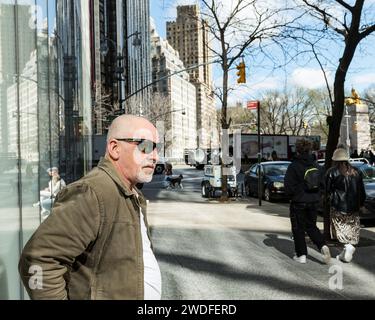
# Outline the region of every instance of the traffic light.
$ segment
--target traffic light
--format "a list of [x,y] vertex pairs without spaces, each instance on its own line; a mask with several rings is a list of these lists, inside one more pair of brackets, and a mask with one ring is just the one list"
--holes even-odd
[[238,69],[237,76],[238,76],[237,83],[246,83],[246,73],[245,69],[246,67],[244,62],[242,61],[235,67]]
[[308,123],[305,121],[303,121],[303,128],[306,129],[308,128]]

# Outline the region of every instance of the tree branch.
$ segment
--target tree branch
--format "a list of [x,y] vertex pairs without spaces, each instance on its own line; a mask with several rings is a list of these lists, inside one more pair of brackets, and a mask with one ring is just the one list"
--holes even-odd
[[348,10],[352,12],[353,14],[353,10],[354,8],[344,1],[342,0],[335,0],[335,1],[344,7]]

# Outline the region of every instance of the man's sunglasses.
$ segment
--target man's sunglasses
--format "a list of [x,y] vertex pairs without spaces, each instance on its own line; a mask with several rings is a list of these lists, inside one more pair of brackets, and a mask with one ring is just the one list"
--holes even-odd
[[156,143],[150,140],[145,139],[125,138],[115,138],[116,140],[121,141],[130,142],[134,142],[137,144],[137,148],[142,152],[146,154],[151,154],[156,147],[158,153],[161,150],[162,146],[162,144],[160,143]]

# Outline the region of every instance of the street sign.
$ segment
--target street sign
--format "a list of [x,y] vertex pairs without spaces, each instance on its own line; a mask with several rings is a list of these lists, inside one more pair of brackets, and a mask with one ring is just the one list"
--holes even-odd
[[259,108],[259,103],[260,105],[259,101],[248,101],[247,104],[247,109],[252,109],[250,110],[254,109],[255,110]]

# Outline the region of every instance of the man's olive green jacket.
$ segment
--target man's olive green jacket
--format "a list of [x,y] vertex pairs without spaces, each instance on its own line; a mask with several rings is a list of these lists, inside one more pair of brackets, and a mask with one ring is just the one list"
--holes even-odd
[[147,228],[149,234],[146,209],[146,202],[138,189],[139,199],[126,187],[111,162],[104,157],[98,166],[81,179],[69,185],[58,194],[51,214],[38,228],[26,245],[22,253],[19,264],[19,271],[23,282],[29,294],[32,299],[144,299],[144,270],[139,208],[141,206]]

